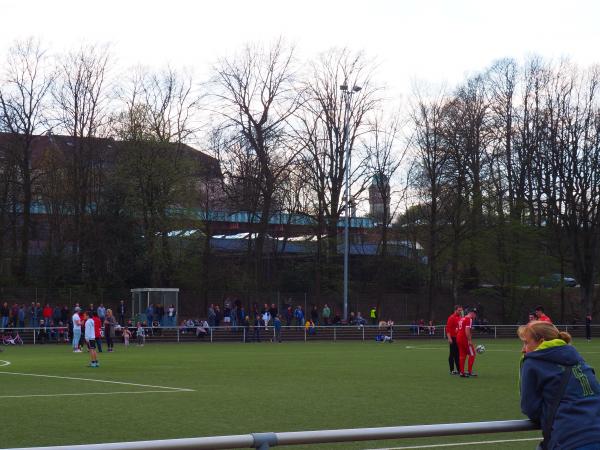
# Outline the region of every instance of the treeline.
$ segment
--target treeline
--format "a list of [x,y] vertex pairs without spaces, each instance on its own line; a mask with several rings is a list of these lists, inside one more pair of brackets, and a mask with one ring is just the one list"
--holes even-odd
[[[434,298],[440,278],[445,278],[457,300],[460,286],[477,286],[483,281],[499,286],[504,296],[512,298],[519,286],[539,284],[539,278],[558,271],[562,277],[574,274],[579,284],[582,310],[591,313],[594,305],[594,284],[597,280],[600,230],[600,72],[596,66],[583,71],[567,61],[551,63],[539,58],[532,58],[520,65],[511,59],[500,60],[484,72],[470,77],[454,91],[433,96],[415,95],[411,118],[415,156],[412,179],[418,206],[409,209],[401,219],[404,224],[415,227],[418,223],[426,243],[429,262],[428,287],[429,305]],[[561,285],[561,316],[564,315],[564,283]]]
[[[381,207],[376,216],[380,252],[354,287],[358,289],[399,289],[396,274],[408,273],[411,287],[426,285],[429,315],[437,297],[451,292],[449,300],[460,301],[460,290],[490,282],[509,298],[519,286],[534,284],[549,271],[574,272],[581,285],[582,302],[591,312],[599,236],[599,118],[596,69],[580,70],[569,62],[550,63],[534,57],[522,65],[504,59],[447,93],[415,92],[399,112],[375,77],[375,63],[362,54],[332,49],[307,62],[296,59],[294,49],[280,41],[268,47],[248,46],[235,56],[217,61],[209,80],[197,80],[183,71],[136,69],[124,74],[115,72],[108,47],[88,46],[65,55],[50,57],[35,40],[16,43],[0,70],[0,130],[13,138],[2,150],[1,175],[0,248],[6,282],[108,286],[142,284],[245,289],[283,289],[302,272],[311,291],[340,291],[339,222],[345,212],[345,173],[350,168],[351,207],[365,212],[368,187],[376,191]],[[228,266],[209,249],[210,222],[168,212],[190,206],[208,210],[246,211],[255,223],[247,254]],[[276,263],[281,255],[265,252],[270,216],[282,212],[310,217],[315,222],[316,254],[295,262]],[[64,158],[47,157],[32,166],[34,136],[49,132],[74,138],[75,148]],[[42,272],[31,269],[31,244],[42,225],[30,214],[34,205],[44,203],[47,213],[43,227],[50,240],[40,256]],[[427,265],[418,257],[401,261],[387,253],[390,240],[423,244]],[[221,171],[216,177],[182,149],[190,142],[218,159]],[[201,230],[184,245],[170,237],[169,232],[189,228]],[[104,160],[107,151],[104,137],[115,139],[110,164]]]

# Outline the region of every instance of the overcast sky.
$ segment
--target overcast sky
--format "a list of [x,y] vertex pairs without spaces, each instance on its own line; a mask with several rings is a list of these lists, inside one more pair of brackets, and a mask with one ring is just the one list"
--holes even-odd
[[360,2],[353,0],[231,0],[227,1],[157,0],[0,0],[0,58],[4,59],[6,50],[15,39],[32,36],[40,38],[46,47],[56,52],[76,47],[81,43],[110,42],[118,66],[124,68],[140,64],[158,66],[168,63],[175,67],[192,67],[199,78],[204,77],[217,59],[231,54],[250,41],[268,43],[281,36],[298,47],[299,57],[309,57],[335,46],[361,50],[379,62],[378,79],[390,88],[390,94],[409,93],[414,80],[453,85],[466,75],[483,69],[496,59],[508,56],[520,59],[534,53],[550,58],[570,57],[583,66],[600,62],[600,2],[591,0],[504,0],[500,1],[474,0],[373,0]]

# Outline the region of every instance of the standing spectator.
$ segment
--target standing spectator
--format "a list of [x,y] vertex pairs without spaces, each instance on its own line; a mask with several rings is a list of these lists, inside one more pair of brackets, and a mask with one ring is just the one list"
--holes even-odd
[[318,324],[319,314],[318,309],[316,305],[314,305],[311,311],[311,319],[314,324]]
[[377,308],[374,306],[373,306],[370,311],[370,317],[371,325],[377,325]]
[[411,321],[410,330],[411,335],[418,335],[418,326],[416,320]]
[[99,367],[96,351],[95,330],[95,322],[92,316],[96,316],[96,312],[92,311],[85,323],[85,340],[89,351],[90,359],[90,367],[95,368]]
[[432,336],[435,334],[435,327],[432,320],[430,320],[428,325],[429,335]]
[[53,309],[47,302],[43,309],[42,314],[45,324],[49,324],[52,318],[53,313]]
[[63,305],[63,306],[61,309],[61,317],[60,321],[62,321],[64,325],[65,324],[68,322],[69,316],[69,307],[68,309],[67,305]]
[[231,323],[232,329],[233,331],[237,331],[238,317],[238,306],[234,301],[233,306],[231,312]]
[[273,303],[272,303],[269,309],[269,312],[272,319],[274,320],[275,318],[278,314],[278,307]]
[[79,314],[80,310],[80,307],[75,307],[74,313],[72,317],[72,324],[73,328],[72,337],[73,335],[72,342],[73,352],[81,352],[79,345],[80,340],[81,336],[81,319]]
[[260,342],[260,330],[264,323],[261,318],[260,314],[256,314],[254,324],[254,341],[256,342]]
[[216,319],[216,315],[214,307],[214,304],[210,304],[210,305],[207,312],[207,320],[209,324],[209,327],[212,328],[215,326]]
[[149,304],[147,308],[145,313],[147,318],[146,322],[148,326],[152,326],[154,318],[154,306],[153,304]]
[[229,326],[231,323],[231,311],[230,306],[231,302],[228,298],[225,302],[224,306],[223,315],[223,322],[225,326]]
[[168,307],[167,311],[167,314],[168,326],[175,327],[176,325],[176,310],[173,304],[172,304]]
[[80,332],[80,337],[81,335],[84,339],[83,341],[85,342],[85,324],[89,316],[86,312],[87,311],[81,311],[81,315],[80,313],[81,318],[80,321],[81,321]]
[[365,325],[366,325],[367,322],[366,321],[362,316],[361,312],[357,312],[356,318],[355,320],[357,325],[358,325],[361,327]]
[[97,310],[97,315],[101,322],[104,322],[106,315],[106,309],[103,304],[102,302],[98,307]]
[[112,352],[114,343],[115,333],[116,320],[110,308],[106,310],[105,318],[103,322],[104,328],[104,334],[107,344],[108,352]]
[[289,327],[291,326],[294,315],[293,309],[291,305],[288,305],[285,313],[286,326]]
[[457,305],[454,307],[454,311],[448,318],[446,328],[446,334],[449,345],[449,349],[450,351],[448,360],[451,375],[455,375],[459,373],[459,351],[457,343],[458,322],[462,316],[463,309],[461,305]]
[[222,313],[219,305],[215,305],[215,311],[214,309],[215,315],[215,327],[217,327],[221,324],[222,318]]
[[18,311],[18,327],[20,328],[24,328],[25,326],[26,309],[25,304],[21,304]]
[[276,315],[274,319],[273,324],[275,332],[275,341],[280,343],[282,342],[281,335],[281,323],[280,316]]
[[4,329],[7,328],[9,320],[10,311],[9,307],[8,302],[4,302],[0,308],[0,320],[1,318],[0,328]]
[[164,326],[165,314],[165,310],[164,305],[161,303],[156,306],[156,311],[155,316],[157,316],[154,320],[158,320],[160,327]]
[[262,308],[260,310],[260,315],[263,321],[265,322],[264,325],[267,326],[269,325],[270,316],[267,316],[266,313],[268,313],[269,309],[269,307],[267,303],[264,303]]
[[304,313],[301,305],[297,305],[296,310],[294,312],[294,317],[296,318],[297,322],[297,326],[300,327],[304,326],[305,321],[304,320]]
[[61,309],[57,303],[53,309],[52,318],[55,324],[58,324],[61,320]]
[[518,336],[523,342],[523,358],[521,362],[520,379],[521,411],[533,421],[541,425],[544,440],[540,446],[544,449],[600,449],[600,386],[593,370],[570,343],[572,337],[566,332],[561,332],[550,322],[535,321],[519,327]]
[[310,319],[305,321],[305,329],[308,335],[314,335],[315,333],[315,323]]
[[129,345],[129,341],[132,334],[128,327],[122,327],[122,333],[124,345],[126,347],[130,346]]
[[31,304],[28,309],[27,311],[29,318],[29,325],[31,328],[35,328],[35,302],[31,302]]
[[36,328],[39,326],[39,321],[41,317],[42,313],[41,307],[40,303],[31,302],[30,313],[30,319],[31,327]]
[[45,320],[41,319],[39,326],[35,333],[37,336],[37,343],[42,344],[44,344],[48,342],[48,337]]
[[535,309],[535,314],[537,318],[537,320],[547,322],[552,322],[549,316],[547,316],[544,312],[544,308],[540,305],[538,305]]
[[118,308],[119,321],[119,325],[123,326],[125,325],[126,307],[124,300],[121,300],[119,305]]
[[19,307],[17,303],[14,303],[11,309],[10,314],[10,315],[12,326],[16,328],[18,323],[18,315]]
[[351,325],[355,325],[356,323],[356,317],[354,312],[352,311],[351,311],[348,317],[348,324]]
[[246,317],[245,310],[240,300],[236,300],[236,305],[238,309],[238,317],[237,322],[243,326],[245,326],[245,319]]
[[243,338],[245,343],[250,341],[250,334],[249,336],[251,325],[251,321],[249,316],[245,316],[243,322]]
[[103,352],[102,349],[102,334],[103,322],[98,316],[97,312],[93,311],[92,311],[91,315],[94,323],[95,339],[97,347],[97,351],[99,352]]
[[268,329],[268,325],[271,319],[270,313],[268,309],[266,309],[262,314],[262,320],[264,324],[265,330],[266,332]]
[[137,345],[140,346],[144,346],[145,340],[145,331],[141,323],[139,321],[137,324],[136,335]]
[[325,304],[322,310],[322,315],[321,313],[324,323],[324,325],[330,325],[330,321],[331,311],[328,305],[329,304]]
[[591,315],[587,315],[585,320],[586,332],[586,338],[588,342],[591,341],[591,325],[592,317]]

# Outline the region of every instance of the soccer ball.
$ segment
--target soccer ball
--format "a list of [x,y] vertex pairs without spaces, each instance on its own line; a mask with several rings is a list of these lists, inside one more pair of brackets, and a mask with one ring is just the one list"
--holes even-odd
[[476,352],[480,354],[484,353],[486,350],[485,346],[481,344],[480,344],[476,346]]

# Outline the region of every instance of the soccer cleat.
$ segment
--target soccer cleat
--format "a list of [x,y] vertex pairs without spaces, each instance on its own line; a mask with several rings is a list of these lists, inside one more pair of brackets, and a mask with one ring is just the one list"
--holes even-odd
[[464,378],[468,378],[469,376],[468,374],[462,373],[461,372],[460,377]]
[[479,375],[475,374],[477,373],[469,372],[468,376],[471,377],[476,377]]
[[459,375],[459,372],[454,370],[455,371],[450,371],[450,375]]

